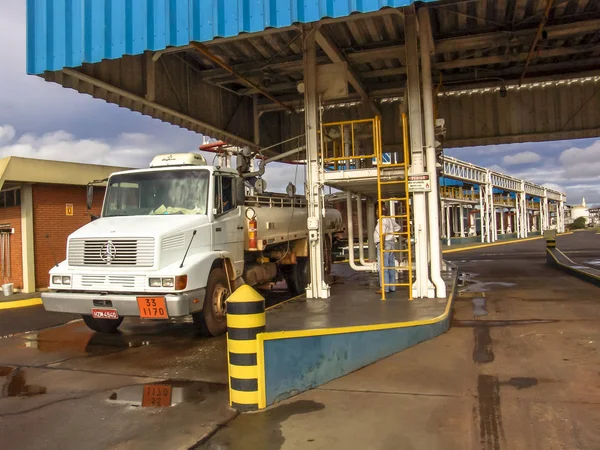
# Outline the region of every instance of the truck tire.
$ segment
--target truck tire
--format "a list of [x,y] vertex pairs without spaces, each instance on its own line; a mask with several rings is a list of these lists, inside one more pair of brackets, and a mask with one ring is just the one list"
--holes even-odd
[[229,285],[225,271],[219,268],[215,268],[210,273],[208,278],[203,308],[203,310],[193,314],[193,320],[202,335],[208,337],[212,336],[215,337],[223,334],[227,331],[226,314],[226,301],[230,294]]
[[82,315],[83,320],[87,327],[96,332],[103,333],[115,333],[118,329],[122,322],[124,318],[120,317],[117,319],[96,319],[89,315]]
[[310,279],[309,270],[310,270],[309,259],[305,257],[299,257],[295,265],[286,266],[284,276],[289,292],[294,295],[299,295],[305,292],[306,287],[309,283],[309,277]]

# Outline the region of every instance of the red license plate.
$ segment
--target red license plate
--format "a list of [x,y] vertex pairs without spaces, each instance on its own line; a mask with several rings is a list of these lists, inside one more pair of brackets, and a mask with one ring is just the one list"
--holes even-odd
[[117,319],[120,317],[119,316],[116,309],[92,309],[92,317],[98,319]]

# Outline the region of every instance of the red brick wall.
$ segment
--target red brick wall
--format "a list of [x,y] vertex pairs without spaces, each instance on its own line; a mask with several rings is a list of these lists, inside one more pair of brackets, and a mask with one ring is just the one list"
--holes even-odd
[[[20,205],[15,207],[5,208],[0,208],[0,224],[9,224],[15,231],[15,233],[10,235],[10,255],[11,275],[7,281],[14,283],[14,287],[18,289],[22,289],[23,283],[22,258],[21,229],[21,209]],[[4,283],[4,279],[0,281]]]
[[[90,214],[86,207],[86,186],[52,185],[38,184],[33,186],[34,232],[36,288],[48,288],[49,280],[48,272],[55,265],[54,253],[58,262],[66,260],[66,251],[67,239],[70,234],[82,226],[90,222]],[[97,186],[95,190],[93,208],[91,212],[96,215],[100,214],[105,189]],[[73,204],[73,216],[66,216],[66,204]]]

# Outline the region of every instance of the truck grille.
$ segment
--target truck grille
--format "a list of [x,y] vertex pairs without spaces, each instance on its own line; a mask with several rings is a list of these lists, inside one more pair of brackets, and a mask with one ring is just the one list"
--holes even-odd
[[85,289],[105,290],[109,291],[114,290],[143,291],[146,284],[146,277],[142,275],[135,276],[117,275],[75,275],[73,281],[73,288],[87,290]]
[[136,239],[73,239],[69,241],[68,256],[68,263],[72,266],[123,266],[152,267],[154,264],[154,238],[140,238]]

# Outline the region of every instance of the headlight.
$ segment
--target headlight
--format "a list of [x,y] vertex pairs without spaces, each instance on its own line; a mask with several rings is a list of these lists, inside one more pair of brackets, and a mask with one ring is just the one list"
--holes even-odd
[[62,276],[62,284],[65,285],[70,285],[71,283],[71,277],[69,276]]
[[162,287],[161,278],[150,278],[149,281],[149,286],[152,287]]
[[54,275],[53,277],[52,275],[52,284],[54,284],[58,285],[62,284],[62,276],[58,276]]
[[162,287],[174,287],[174,279],[172,278],[163,278],[162,281]]

